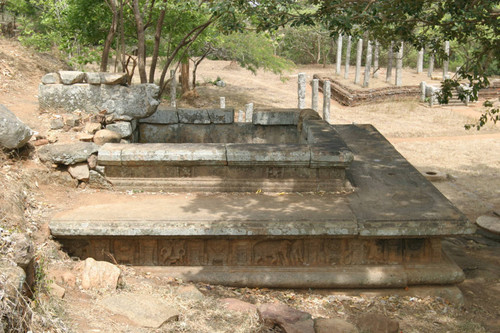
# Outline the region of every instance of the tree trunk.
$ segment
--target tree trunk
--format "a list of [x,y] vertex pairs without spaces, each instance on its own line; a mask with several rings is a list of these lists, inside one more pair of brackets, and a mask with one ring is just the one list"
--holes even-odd
[[155,38],[154,47],[151,64],[149,76],[149,83],[154,83],[155,72],[157,64],[157,60],[158,60],[162,29],[165,16],[166,12],[166,10],[162,10],[160,13],[157,23],[155,33]]
[[145,52],[145,37],[144,24],[141,12],[139,6],[139,0],[133,0],[133,7],[134,17],[136,22],[137,36],[138,42],[137,46],[138,56],[138,67],[141,83],[147,83],[146,65]]
[[183,95],[190,91],[189,82],[189,60],[183,60],[181,63],[181,78],[180,78],[182,90]]
[[109,55],[111,47],[111,44],[113,40],[117,30],[118,20],[118,13],[115,0],[110,0],[108,3],[112,12],[112,22],[106,38],[105,40],[104,47],[102,54],[101,61],[100,71],[105,72],[107,71]]
[[394,42],[392,40],[388,51],[388,60],[386,76],[386,82],[390,82],[392,77],[393,61],[394,54],[393,53],[393,46]]

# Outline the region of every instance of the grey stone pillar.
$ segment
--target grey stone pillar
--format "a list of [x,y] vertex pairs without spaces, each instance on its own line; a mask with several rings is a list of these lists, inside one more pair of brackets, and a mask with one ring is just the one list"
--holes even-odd
[[225,98],[226,97],[220,97],[220,108],[223,109],[226,107]]
[[358,42],[357,46],[356,65],[355,79],[354,83],[357,84],[359,84],[360,83],[361,71],[362,51],[363,47],[363,39],[359,39]]
[[375,44],[373,58],[373,76],[374,78],[378,78],[379,74],[379,47],[380,45],[378,41],[375,41]]
[[176,87],[177,85],[176,81],[175,70],[170,70],[171,85],[171,89],[170,93],[171,97],[171,107],[177,108],[176,107]]
[[445,41],[444,49],[446,57],[443,62],[443,80],[447,79],[448,77],[449,57],[450,48],[449,41]]
[[244,120],[244,111],[242,110],[238,110],[238,122],[244,122],[245,118]]
[[386,76],[386,82],[390,82],[392,78],[393,60],[394,56],[393,51],[393,46],[394,42],[392,40],[388,51],[388,60]]
[[345,63],[345,67],[344,78],[347,79],[348,79],[349,73],[350,57],[352,40],[352,36],[348,36],[347,43],[346,52]]
[[423,71],[424,52],[424,47],[423,49],[422,47],[418,53],[417,64],[417,73],[422,73]]
[[323,104],[323,119],[328,122],[329,122],[330,114],[330,108],[331,88],[330,82],[329,80],[325,80],[323,84],[323,95],[324,99]]
[[426,96],[426,82],[424,81],[423,80],[420,84],[421,93],[420,100],[421,102],[425,102]]
[[429,63],[428,72],[427,76],[430,77],[432,77],[433,72],[434,68],[434,53],[431,53],[429,59]]
[[339,34],[337,41],[337,45],[336,64],[336,74],[339,75],[340,75],[341,71],[341,66],[342,48],[342,34]]
[[305,107],[306,84],[306,74],[304,73],[299,73],[298,76],[298,108],[300,109],[304,109]]
[[395,85],[398,86],[402,86],[402,75],[403,61],[403,57],[404,53],[403,52],[404,44],[405,43],[401,42],[397,56],[396,61],[396,74]]
[[368,87],[369,85],[369,81],[371,69],[372,55],[372,45],[371,41],[368,40],[367,43],[366,55],[365,64],[365,71],[364,76],[363,87]]
[[253,114],[253,103],[247,103],[249,104],[245,104],[245,121],[248,122],[252,122]]
[[313,79],[312,82],[312,98],[311,107],[314,111],[318,112],[318,103],[319,85],[319,79]]

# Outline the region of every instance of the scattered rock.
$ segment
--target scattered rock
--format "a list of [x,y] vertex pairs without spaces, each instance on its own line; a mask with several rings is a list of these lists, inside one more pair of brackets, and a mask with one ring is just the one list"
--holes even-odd
[[96,154],[91,154],[87,160],[88,165],[90,169],[95,169],[97,166],[98,158]]
[[41,82],[44,84],[56,84],[60,83],[60,78],[58,74],[56,73],[48,73],[42,77]]
[[103,129],[96,132],[93,139],[95,144],[100,145],[102,145],[106,143],[119,143],[121,139],[121,135],[118,133],[107,129]]
[[93,139],[94,135],[92,134],[83,133],[79,133],[77,136],[78,140],[84,142],[93,142]]
[[63,117],[64,125],[68,126],[72,128],[78,126],[80,122],[80,117],[74,114],[64,114]]
[[23,286],[26,279],[26,274],[24,270],[20,267],[13,264],[5,260],[0,260],[0,284],[6,296],[12,299],[16,299],[21,294],[23,290]]
[[0,145],[8,149],[13,149],[20,148],[26,144],[30,139],[33,133],[31,129],[27,126],[12,113],[8,108],[1,104],[0,105]]
[[79,142],[80,143],[66,144],[62,144],[50,145],[44,146],[38,150],[38,154],[41,161],[53,163],[58,164],[70,165],[86,161],[88,157],[98,151],[98,146],[93,143]]
[[102,189],[106,189],[110,190],[114,188],[113,187],[111,183],[100,173],[99,172],[94,170],[90,170],[90,175],[89,184],[88,184],[91,188]]
[[329,319],[323,318],[318,318],[314,320],[314,327],[316,333],[359,333],[358,329],[353,325],[341,319],[333,318]]
[[264,304],[258,307],[258,312],[261,319],[266,325],[271,326],[277,325],[283,329],[287,333],[314,333],[314,323],[309,313],[303,312],[282,304],[272,303],[274,304]]
[[256,305],[233,298],[225,298],[220,300],[220,301],[224,306],[227,310],[232,311],[243,313],[253,313],[257,311],[257,307]]
[[370,333],[399,333],[399,322],[396,321],[389,318],[384,315],[376,313],[367,313],[358,317],[357,321],[357,325],[360,331]]
[[51,283],[50,283],[48,287],[48,291],[51,296],[56,298],[61,299],[64,297],[65,293],[66,290],[62,287],[53,282]]
[[54,143],[58,141],[58,137],[56,133],[49,133],[47,136],[47,141],[48,139],[49,143]]
[[78,71],[59,71],[59,75],[61,79],[61,82],[65,85],[71,85],[77,83],[83,83],[85,78],[85,73]]
[[88,258],[80,264],[76,269],[79,270],[81,269],[81,287],[84,289],[89,289],[93,288],[100,289],[109,289],[113,290],[117,288],[121,273],[120,269],[116,266],[110,263],[102,261],[97,261],[92,258]]
[[49,144],[49,140],[47,139],[41,139],[34,141],[31,143],[35,146],[41,146]]
[[63,128],[64,127],[64,123],[62,119],[58,118],[54,119],[52,119],[50,123],[50,129],[53,130],[58,130]]
[[189,285],[185,286],[181,286],[176,290],[176,294],[181,297],[184,298],[194,300],[201,300],[205,297],[204,296],[194,285]]
[[26,269],[32,260],[34,255],[34,246],[30,238],[26,234],[22,233],[14,233],[10,235],[11,240],[12,258],[15,263],[22,268]]
[[68,171],[73,178],[82,181],[88,181],[90,176],[89,171],[89,167],[87,163],[76,163],[78,164],[71,165],[68,167]]
[[102,127],[100,123],[91,122],[85,124],[84,131],[89,134],[94,134],[98,131],[101,130]]
[[130,137],[128,136],[132,135],[132,126],[130,122],[115,122],[117,123],[107,124],[106,129],[113,131],[120,134],[122,138]]
[[127,293],[121,294],[105,298],[101,301],[101,305],[106,309],[113,313],[127,317],[132,322],[139,326],[150,328],[158,328],[167,322],[177,320],[181,312],[174,306],[170,304],[166,304],[159,298],[154,297],[150,295],[143,295]]

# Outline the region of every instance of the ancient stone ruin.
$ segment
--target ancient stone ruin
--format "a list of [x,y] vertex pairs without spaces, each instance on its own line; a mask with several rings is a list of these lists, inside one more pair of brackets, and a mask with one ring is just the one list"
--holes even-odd
[[330,125],[311,109],[254,110],[249,122],[235,121],[233,109],[180,109],[160,106],[154,113],[129,121],[137,123],[130,143],[108,143],[97,147],[97,169],[116,190],[154,191],[163,195],[140,197],[124,197],[121,202],[74,209],[55,216],[50,224],[52,234],[72,257],[114,260],[122,264],[153,266],[169,275],[185,280],[237,286],[321,288],[401,288],[420,285],[451,286],[464,280],[463,272],[441,250],[442,237],[472,233],[473,225],[371,125]]

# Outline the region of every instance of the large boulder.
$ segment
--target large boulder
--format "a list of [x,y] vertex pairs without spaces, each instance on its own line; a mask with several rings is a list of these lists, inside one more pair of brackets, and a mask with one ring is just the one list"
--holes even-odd
[[14,149],[19,148],[25,145],[30,139],[33,133],[31,129],[15,116],[8,108],[1,104],[0,105],[0,146],[4,147],[8,149]]
[[92,258],[88,258],[80,264],[76,269],[77,271],[81,271],[81,287],[84,289],[104,289],[115,290],[119,282],[121,275],[120,269],[116,266],[108,262],[102,261],[97,261]]
[[70,85],[56,84],[41,84],[39,87],[39,104],[41,109],[63,109],[69,112],[79,109],[89,112],[97,113],[106,110],[106,115],[110,115],[112,120],[124,120],[128,121],[147,117],[154,113],[159,103],[159,87],[154,84],[141,84],[129,86],[115,85],[108,85],[74,84]]
[[79,143],[67,144],[62,144],[46,145],[39,149],[38,154],[41,161],[45,162],[49,162],[57,164],[72,165],[81,162],[85,162],[90,156],[98,151],[98,147],[96,144],[89,142],[77,142]]

